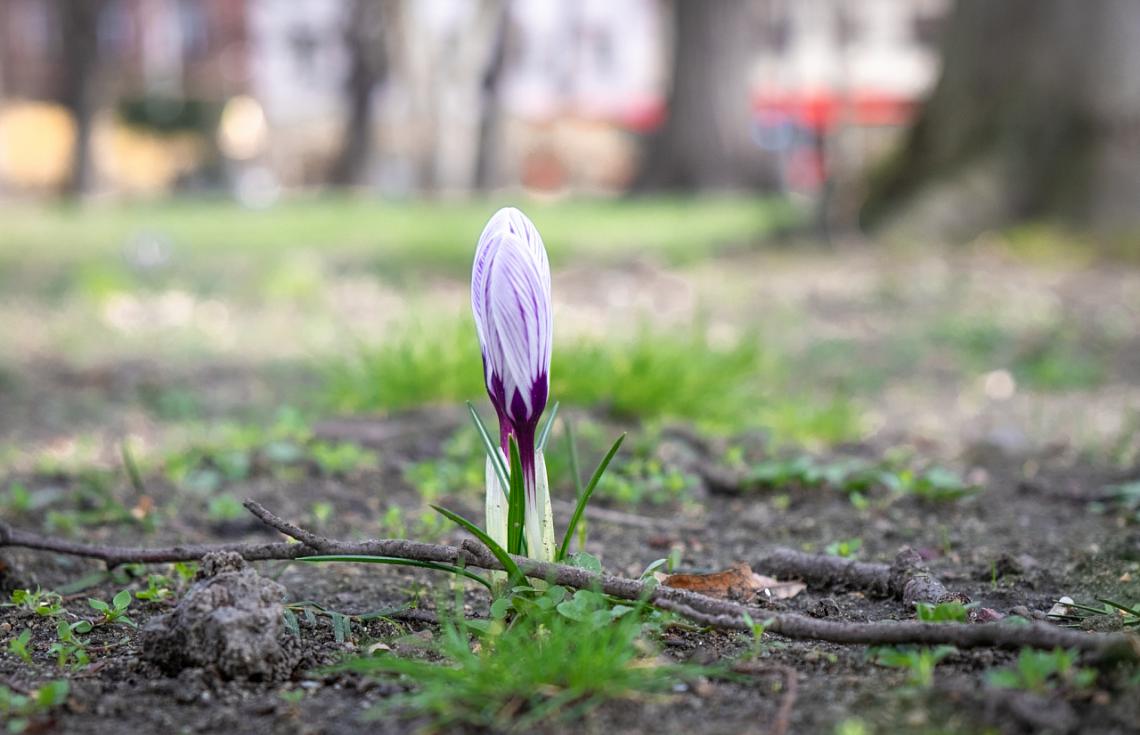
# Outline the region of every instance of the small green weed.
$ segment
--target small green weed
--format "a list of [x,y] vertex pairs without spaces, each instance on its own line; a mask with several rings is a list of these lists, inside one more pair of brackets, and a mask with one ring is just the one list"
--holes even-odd
[[856,718],[847,718],[837,724],[834,731],[835,735],[872,735],[872,731],[863,720]]
[[836,541],[828,544],[825,548],[827,554],[844,558],[851,558],[857,555],[862,546],[862,540],[857,538]]
[[67,700],[70,690],[69,684],[65,679],[45,683],[29,694],[16,693],[6,686],[0,685],[0,720],[5,721],[7,732],[16,734],[28,731],[37,719],[46,716],[54,709],[63,705]]
[[164,575],[154,574],[147,575],[147,585],[145,589],[135,592],[134,595],[136,599],[147,602],[159,602],[171,598],[176,594],[175,588],[175,583],[168,577]]
[[933,684],[934,671],[937,664],[958,650],[951,646],[939,646],[934,648],[888,647],[877,647],[869,650],[868,654],[872,661],[881,666],[907,670],[907,685],[926,690]]
[[956,601],[949,601],[935,604],[920,602],[916,603],[916,616],[920,622],[934,622],[967,623],[969,611],[968,606]]
[[88,599],[88,605],[103,616],[96,621],[96,625],[113,624],[119,624],[137,628],[137,624],[126,614],[132,600],[132,592],[126,589],[115,594],[110,603],[93,598]]
[[[403,472],[404,479],[416,489],[426,502],[433,502],[447,495],[457,495],[465,491],[475,493],[483,487],[485,458],[478,436],[467,428],[455,432],[443,445],[441,457],[411,464]],[[554,473],[551,471],[551,482],[555,483]]]
[[1079,690],[1091,687],[1096,682],[1097,674],[1096,669],[1076,667],[1076,656],[1073,652],[1057,649],[1050,651],[1040,651],[1024,648],[1020,653],[1014,667],[988,671],[986,678],[988,684],[997,688],[1016,689],[1043,694],[1060,687]]
[[19,589],[11,591],[10,602],[1,606],[14,607],[44,617],[56,616],[62,613],[62,597],[56,592],[43,590],[37,587],[34,591],[29,589]]
[[317,466],[321,473],[327,476],[343,476],[355,473],[362,470],[375,468],[379,462],[375,453],[352,443],[336,443],[314,442],[308,448],[310,456]]
[[31,640],[31,631],[25,628],[20,634],[10,639],[8,643],[8,652],[18,658],[25,663],[32,663],[32,657],[28,647]]
[[20,483],[12,483],[3,497],[0,501],[0,507],[3,507],[13,514],[22,514],[31,510],[33,506],[33,498],[32,494],[25,486]]
[[74,474],[65,493],[61,495],[47,492],[42,496],[43,508],[53,504],[60,500],[67,500],[66,505],[48,510],[45,516],[45,529],[52,533],[69,534],[79,533],[84,527],[119,524],[128,524],[149,532],[153,531],[157,521],[154,513],[136,514],[117,497],[117,490],[121,485],[122,479],[117,472],[100,469],[85,468],[68,474]]
[[332,517],[334,510],[334,506],[330,503],[326,501],[317,501],[312,504],[310,508],[310,515],[315,526],[320,527],[325,526]]
[[690,498],[699,479],[675,468],[666,468],[656,458],[640,458],[634,457],[603,477],[598,486],[597,495],[623,504],[636,505],[646,502],[654,504],[666,504]]
[[240,500],[229,494],[220,494],[210,499],[207,506],[207,515],[210,520],[216,522],[224,522],[236,520],[245,515],[245,510]]
[[790,487],[824,487],[844,492],[856,507],[866,506],[868,494],[877,489],[889,491],[894,497],[911,496],[927,502],[953,502],[977,493],[981,489],[966,482],[956,473],[938,466],[921,469],[914,469],[899,465],[894,459],[886,459],[875,462],[859,458],[840,457],[833,460],[825,460],[806,455],[787,458],[777,457],[762,460],[749,467],[745,476],[745,483],[754,488],[779,489]]
[[85,666],[91,661],[86,648],[88,642],[78,636],[90,632],[93,627],[89,621],[83,620],[71,623],[62,620],[57,623],[57,640],[48,648],[48,653],[57,656],[57,665],[61,668],[70,666],[75,669]]

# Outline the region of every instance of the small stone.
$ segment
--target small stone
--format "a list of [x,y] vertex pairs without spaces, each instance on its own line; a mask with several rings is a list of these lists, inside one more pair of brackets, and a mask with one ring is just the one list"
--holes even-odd
[[841,614],[841,610],[837,602],[831,598],[822,598],[814,603],[807,613],[815,618],[827,618],[836,617]]
[[996,622],[1004,619],[1005,615],[991,608],[977,608],[969,611],[968,617],[971,623],[981,623]]
[[1062,596],[1047,613],[1048,616],[1061,616],[1068,615],[1072,612],[1070,606],[1074,604],[1074,600],[1068,596]]

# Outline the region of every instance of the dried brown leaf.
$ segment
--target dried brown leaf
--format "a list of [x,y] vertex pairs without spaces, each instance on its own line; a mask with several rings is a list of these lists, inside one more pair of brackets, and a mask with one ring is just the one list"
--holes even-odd
[[705,574],[675,574],[667,576],[662,582],[664,586],[696,592],[718,598],[737,600],[749,600],[761,595],[770,599],[786,599],[796,596],[805,589],[806,585],[800,582],[782,582],[773,578],[754,573],[746,562],[738,562],[726,570]]

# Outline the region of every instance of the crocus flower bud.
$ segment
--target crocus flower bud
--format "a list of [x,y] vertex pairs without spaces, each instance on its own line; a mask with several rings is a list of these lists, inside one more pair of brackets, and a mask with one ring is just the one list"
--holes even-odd
[[[481,347],[486,388],[499,420],[501,446],[505,454],[510,436],[518,443],[526,491],[526,536],[531,557],[548,560],[554,557],[554,538],[545,463],[535,444],[538,422],[547,404],[552,343],[552,320],[549,263],[542,241],[530,220],[517,209],[503,208],[491,218],[480,237],[472,272],[472,310]],[[506,539],[506,498],[494,473],[489,467],[487,475],[487,531],[495,540]]]

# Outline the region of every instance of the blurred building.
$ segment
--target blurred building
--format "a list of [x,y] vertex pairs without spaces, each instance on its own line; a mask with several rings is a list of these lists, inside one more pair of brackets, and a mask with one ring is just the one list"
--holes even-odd
[[949,8],[949,0],[768,0],[761,4],[763,40],[759,47],[754,84],[758,132],[761,144],[781,155],[786,189],[813,193],[836,172],[861,170],[893,141],[896,132],[909,122],[924,94],[934,85],[938,71],[937,30]]
[[[122,191],[163,190],[194,174],[210,156],[211,138],[220,108],[226,99],[247,89],[246,14],[242,4],[221,0],[84,0],[96,7],[94,35],[99,72],[94,82],[101,104],[94,130],[94,158],[101,185]],[[0,4],[0,188],[38,191],[57,187],[70,163],[74,124],[60,104],[68,73],[61,30],[70,0],[3,0]]]
[[[364,185],[396,194],[419,190],[466,191],[474,184],[482,148],[491,151],[489,185],[610,190],[622,188],[634,174],[640,138],[664,120],[672,28],[666,3],[656,0],[511,0],[504,24],[496,0],[380,0],[391,6],[381,38],[389,61],[372,94],[372,153]],[[89,0],[97,5],[99,114],[93,139],[99,186],[107,191],[166,191],[173,187],[232,185],[248,173],[267,185],[320,186],[345,137],[347,79],[354,63],[347,39],[356,0]],[[757,43],[753,80],[757,143],[780,157],[789,189],[816,188],[838,161],[855,166],[883,145],[884,134],[909,120],[916,102],[932,85],[938,67],[934,32],[949,0],[754,0]],[[64,73],[59,14],[66,0],[0,0],[0,192],[50,191],[67,174],[73,125],[60,101]]]

